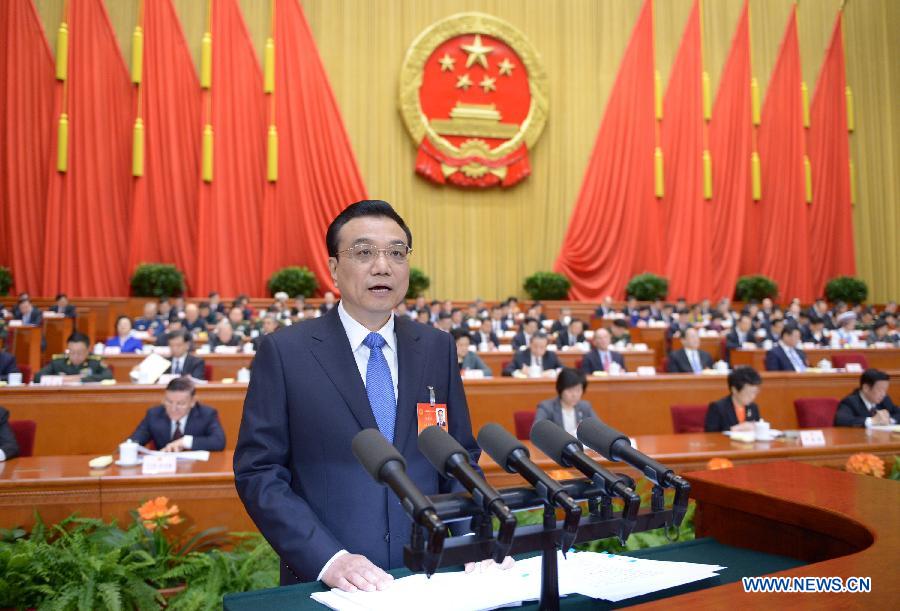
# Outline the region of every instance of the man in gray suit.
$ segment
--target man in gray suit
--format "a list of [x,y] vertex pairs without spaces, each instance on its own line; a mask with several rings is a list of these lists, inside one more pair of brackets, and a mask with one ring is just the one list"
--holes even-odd
[[587,386],[587,379],[583,373],[571,368],[563,368],[556,380],[557,397],[540,402],[538,406],[535,421],[550,420],[562,427],[571,434],[575,435],[579,424],[586,418],[597,418],[590,403],[582,398]]

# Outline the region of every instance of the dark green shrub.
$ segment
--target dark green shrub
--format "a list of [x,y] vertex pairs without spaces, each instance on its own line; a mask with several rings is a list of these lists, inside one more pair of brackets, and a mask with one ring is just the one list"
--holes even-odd
[[653,301],[657,299],[665,299],[668,292],[668,280],[664,277],[651,273],[643,273],[635,276],[630,280],[626,288],[626,294],[633,296],[641,301]]
[[0,296],[5,296],[9,294],[9,291],[13,284],[13,277],[10,269],[6,267],[0,266]]
[[185,291],[184,274],[172,264],[152,263],[142,263],[137,266],[131,280],[132,295],[139,297],[148,297],[179,296]]
[[567,299],[571,283],[564,275],[553,272],[537,272],[525,279],[523,287],[532,300],[562,300]]
[[409,276],[409,286],[406,295],[406,299],[415,299],[424,293],[430,286],[430,279],[424,272],[417,268],[411,268]]
[[826,298],[831,302],[842,301],[846,303],[855,304],[863,303],[866,299],[868,295],[868,288],[865,282],[859,279],[848,276],[841,276],[832,279],[827,282],[825,289]]
[[753,300],[760,301],[766,297],[774,299],[778,294],[778,288],[776,283],[765,275],[751,275],[749,276],[743,276],[738,279],[735,289],[735,298],[739,301],[747,302]]
[[273,296],[278,292],[285,292],[292,298],[302,294],[305,297],[310,297],[315,293],[318,288],[318,281],[315,275],[307,267],[289,266],[276,271],[270,278],[267,284],[268,292]]

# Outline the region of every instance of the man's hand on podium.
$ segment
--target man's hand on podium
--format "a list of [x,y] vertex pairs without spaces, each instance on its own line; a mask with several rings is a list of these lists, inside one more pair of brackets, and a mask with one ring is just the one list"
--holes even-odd
[[352,592],[360,590],[368,592],[386,589],[394,579],[392,575],[387,573],[375,565],[364,556],[349,553],[336,558],[322,577],[322,582],[332,588],[338,588],[343,591]]
[[[476,570],[477,567],[480,570],[484,570],[494,564],[495,564],[494,560],[489,558],[478,563],[474,562],[465,563],[465,573],[470,573]],[[506,556],[501,564],[497,566],[502,570],[506,570],[514,566],[515,561],[511,556]]]

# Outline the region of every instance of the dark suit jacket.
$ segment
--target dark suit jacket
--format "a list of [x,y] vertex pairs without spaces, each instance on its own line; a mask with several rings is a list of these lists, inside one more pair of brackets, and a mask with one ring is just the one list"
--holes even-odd
[[[503,371],[503,376],[512,376],[513,372],[522,368],[530,366],[532,357],[530,350],[521,350],[516,352],[513,360]],[[544,370],[551,369],[556,369],[562,367],[560,360],[554,352],[548,350],[542,357],[542,366]]]
[[[776,344],[773,348],[767,351],[765,359],[765,367],[767,371],[795,371],[794,367],[787,354],[780,344]],[[794,348],[801,360],[808,366],[808,362],[804,351]]]
[[[76,307],[72,304],[68,304],[65,308],[63,312],[62,312],[66,318],[76,318]],[[47,309],[51,312],[59,312],[59,307],[54,304]]]
[[[858,390],[854,392],[843,398],[839,404],[836,411],[834,421],[834,426],[851,427],[865,427],[865,419],[872,415],[866,407]],[[900,423],[900,409],[894,404],[889,396],[886,396],[876,407],[877,410],[884,409],[888,410],[889,414],[896,422]]]
[[[323,316],[265,336],[254,359],[253,372],[245,401],[240,432],[234,456],[236,489],[252,519],[282,559],[281,584],[315,580],[326,562],[341,549],[363,555],[384,570],[403,566],[403,546],[409,543],[412,523],[395,495],[372,479],[351,453],[351,441],[360,430],[378,427],[350,346],[336,307]],[[460,489],[441,477],[418,450],[416,403],[429,401],[429,386],[433,387],[437,403],[447,404],[449,431],[468,451],[475,465],[481,452],[474,441],[452,336],[399,315],[394,317],[398,356],[398,403],[394,444],[407,461],[407,475],[425,495]]]
[[[581,371],[587,374],[591,374],[595,371],[603,371],[602,360],[599,351],[595,349],[593,349],[585,355],[582,361]],[[619,364],[623,371],[625,370],[624,358],[621,353],[614,351],[609,351],[609,355],[613,361]]]
[[488,334],[484,334],[480,331],[476,331],[472,333],[472,339],[473,343],[477,348],[482,342],[487,342],[496,346],[500,345],[499,339],[493,331]]
[[525,335],[523,331],[518,331],[512,340],[512,346],[514,351],[517,351],[521,349],[521,347],[525,346],[527,347],[528,342]]
[[814,343],[820,346],[824,346],[826,347],[830,346],[830,342],[829,338],[825,337],[824,332],[819,339],[816,339],[811,331],[808,326],[801,327],[801,340],[805,343]]
[[[220,424],[217,410],[198,402],[190,411],[185,427],[184,435],[193,435],[192,450],[222,451],[225,447],[225,434]],[[142,446],[152,440],[160,450],[171,441],[171,421],[167,415],[164,406],[160,405],[148,410],[144,418],[129,438]]]
[[[726,336],[726,346],[727,350],[739,349],[743,347],[736,329],[732,329]],[[755,335],[755,330],[751,329],[745,336],[745,341],[758,345]]]
[[[188,354],[186,354],[182,370],[182,375],[186,375],[201,380],[205,380],[205,361],[198,357]],[[171,366],[163,373],[172,374],[172,367]]]
[[[561,427],[564,427],[560,397],[542,401],[538,404],[535,419],[535,423],[542,420],[550,420]],[[580,424],[585,418],[597,418],[590,403],[585,400],[580,400],[575,406],[576,424]]]
[[38,307],[33,307],[32,311],[27,316],[23,315],[18,318],[23,321],[23,324],[29,325],[42,326],[42,312]]
[[0,450],[4,451],[6,461],[19,455],[19,448],[18,443],[12,430],[8,423],[9,417],[9,411],[0,406]]
[[8,374],[19,372],[14,355],[13,355],[0,349],[0,381],[8,381]]
[[[704,427],[706,432],[715,432],[728,431],[733,426],[739,424],[731,396],[730,395],[717,401],[710,403],[706,414]],[[758,421],[760,417],[758,404],[752,403],[745,407],[745,421]]]
[[[667,371],[670,373],[694,373],[686,353],[684,349],[680,349],[676,351],[670,352],[668,362]],[[703,369],[710,369],[713,365],[713,360],[711,356],[708,352],[701,350],[697,350],[701,365]]]
[[[569,342],[569,333],[567,329],[563,329],[559,334],[556,341],[557,346],[560,348],[575,345]],[[580,343],[585,341],[585,337],[583,333],[576,336],[576,343]]]

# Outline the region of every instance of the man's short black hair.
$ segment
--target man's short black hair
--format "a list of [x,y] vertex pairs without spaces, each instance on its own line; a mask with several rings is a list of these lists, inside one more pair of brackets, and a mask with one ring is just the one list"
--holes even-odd
[[811,325],[820,324],[824,324],[824,319],[817,315],[815,316],[810,316],[809,319],[809,324]]
[[532,317],[526,317],[523,321],[523,328],[530,323],[533,323],[538,324],[538,320],[536,318]]
[[219,293],[216,291],[211,291],[208,295],[208,297],[210,300],[214,298],[215,297],[219,297]]
[[783,338],[786,336],[791,334],[796,331],[800,331],[799,327],[794,324],[786,324],[783,328],[779,337]]
[[68,300],[68,298],[66,294],[64,293],[60,293],[56,295],[55,300],[55,301],[59,301],[59,300],[64,298]]
[[873,331],[877,331],[878,329],[883,328],[888,326],[888,324],[885,320],[881,319],[874,323],[873,330]]
[[333,219],[326,232],[326,245],[329,257],[337,257],[339,249],[338,236],[341,229],[346,223],[353,219],[368,216],[389,218],[397,223],[403,230],[406,235],[408,248],[412,248],[412,236],[409,228],[403,219],[393,208],[389,203],[381,200],[362,200],[348,206]]
[[131,323],[131,318],[127,315],[121,315],[116,318],[115,325],[117,329],[118,325],[121,320],[126,319]]
[[67,343],[82,343],[86,346],[89,346],[90,342],[89,338],[84,334],[80,332],[73,332],[67,339]]
[[753,385],[758,386],[762,384],[762,380],[760,375],[753,367],[747,366],[738,366],[728,375],[727,380],[729,389],[734,389],[738,391],[742,390],[747,385]]
[[443,311],[438,314],[438,319],[441,320],[449,319],[451,318],[451,314]]
[[167,342],[171,341],[172,339],[179,338],[183,339],[186,343],[190,343],[192,341],[192,337],[191,332],[185,329],[177,329],[166,334]]
[[454,341],[458,341],[461,338],[467,338],[471,342],[472,340],[470,335],[467,330],[461,328],[451,329],[451,335],[454,339]]
[[890,376],[886,372],[876,369],[871,368],[866,370],[861,374],[860,381],[860,389],[864,386],[869,386],[870,388],[875,385],[875,383],[882,381],[890,381]]
[[626,329],[628,328],[628,324],[625,320],[621,319],[616,319],[612,322],[612,326],[618,327]]
[[558,395],[561,395],[563,391],[576,386],[581,386],[583,391],[586,390],[588,383],[585,374],[575,369],[566,367],[560,371],[556,381],[556,388]]
[[181,376],[172,379],[166,387],[166,392],[189,392],[192,397],[195,395],[196,389],[195,384],[187,377]]
[[537,331],[536,333],[531,336],[530,341],[532,342],[537,339],[544,340],[549,342],[549,337],[545,332],[541,331]]

